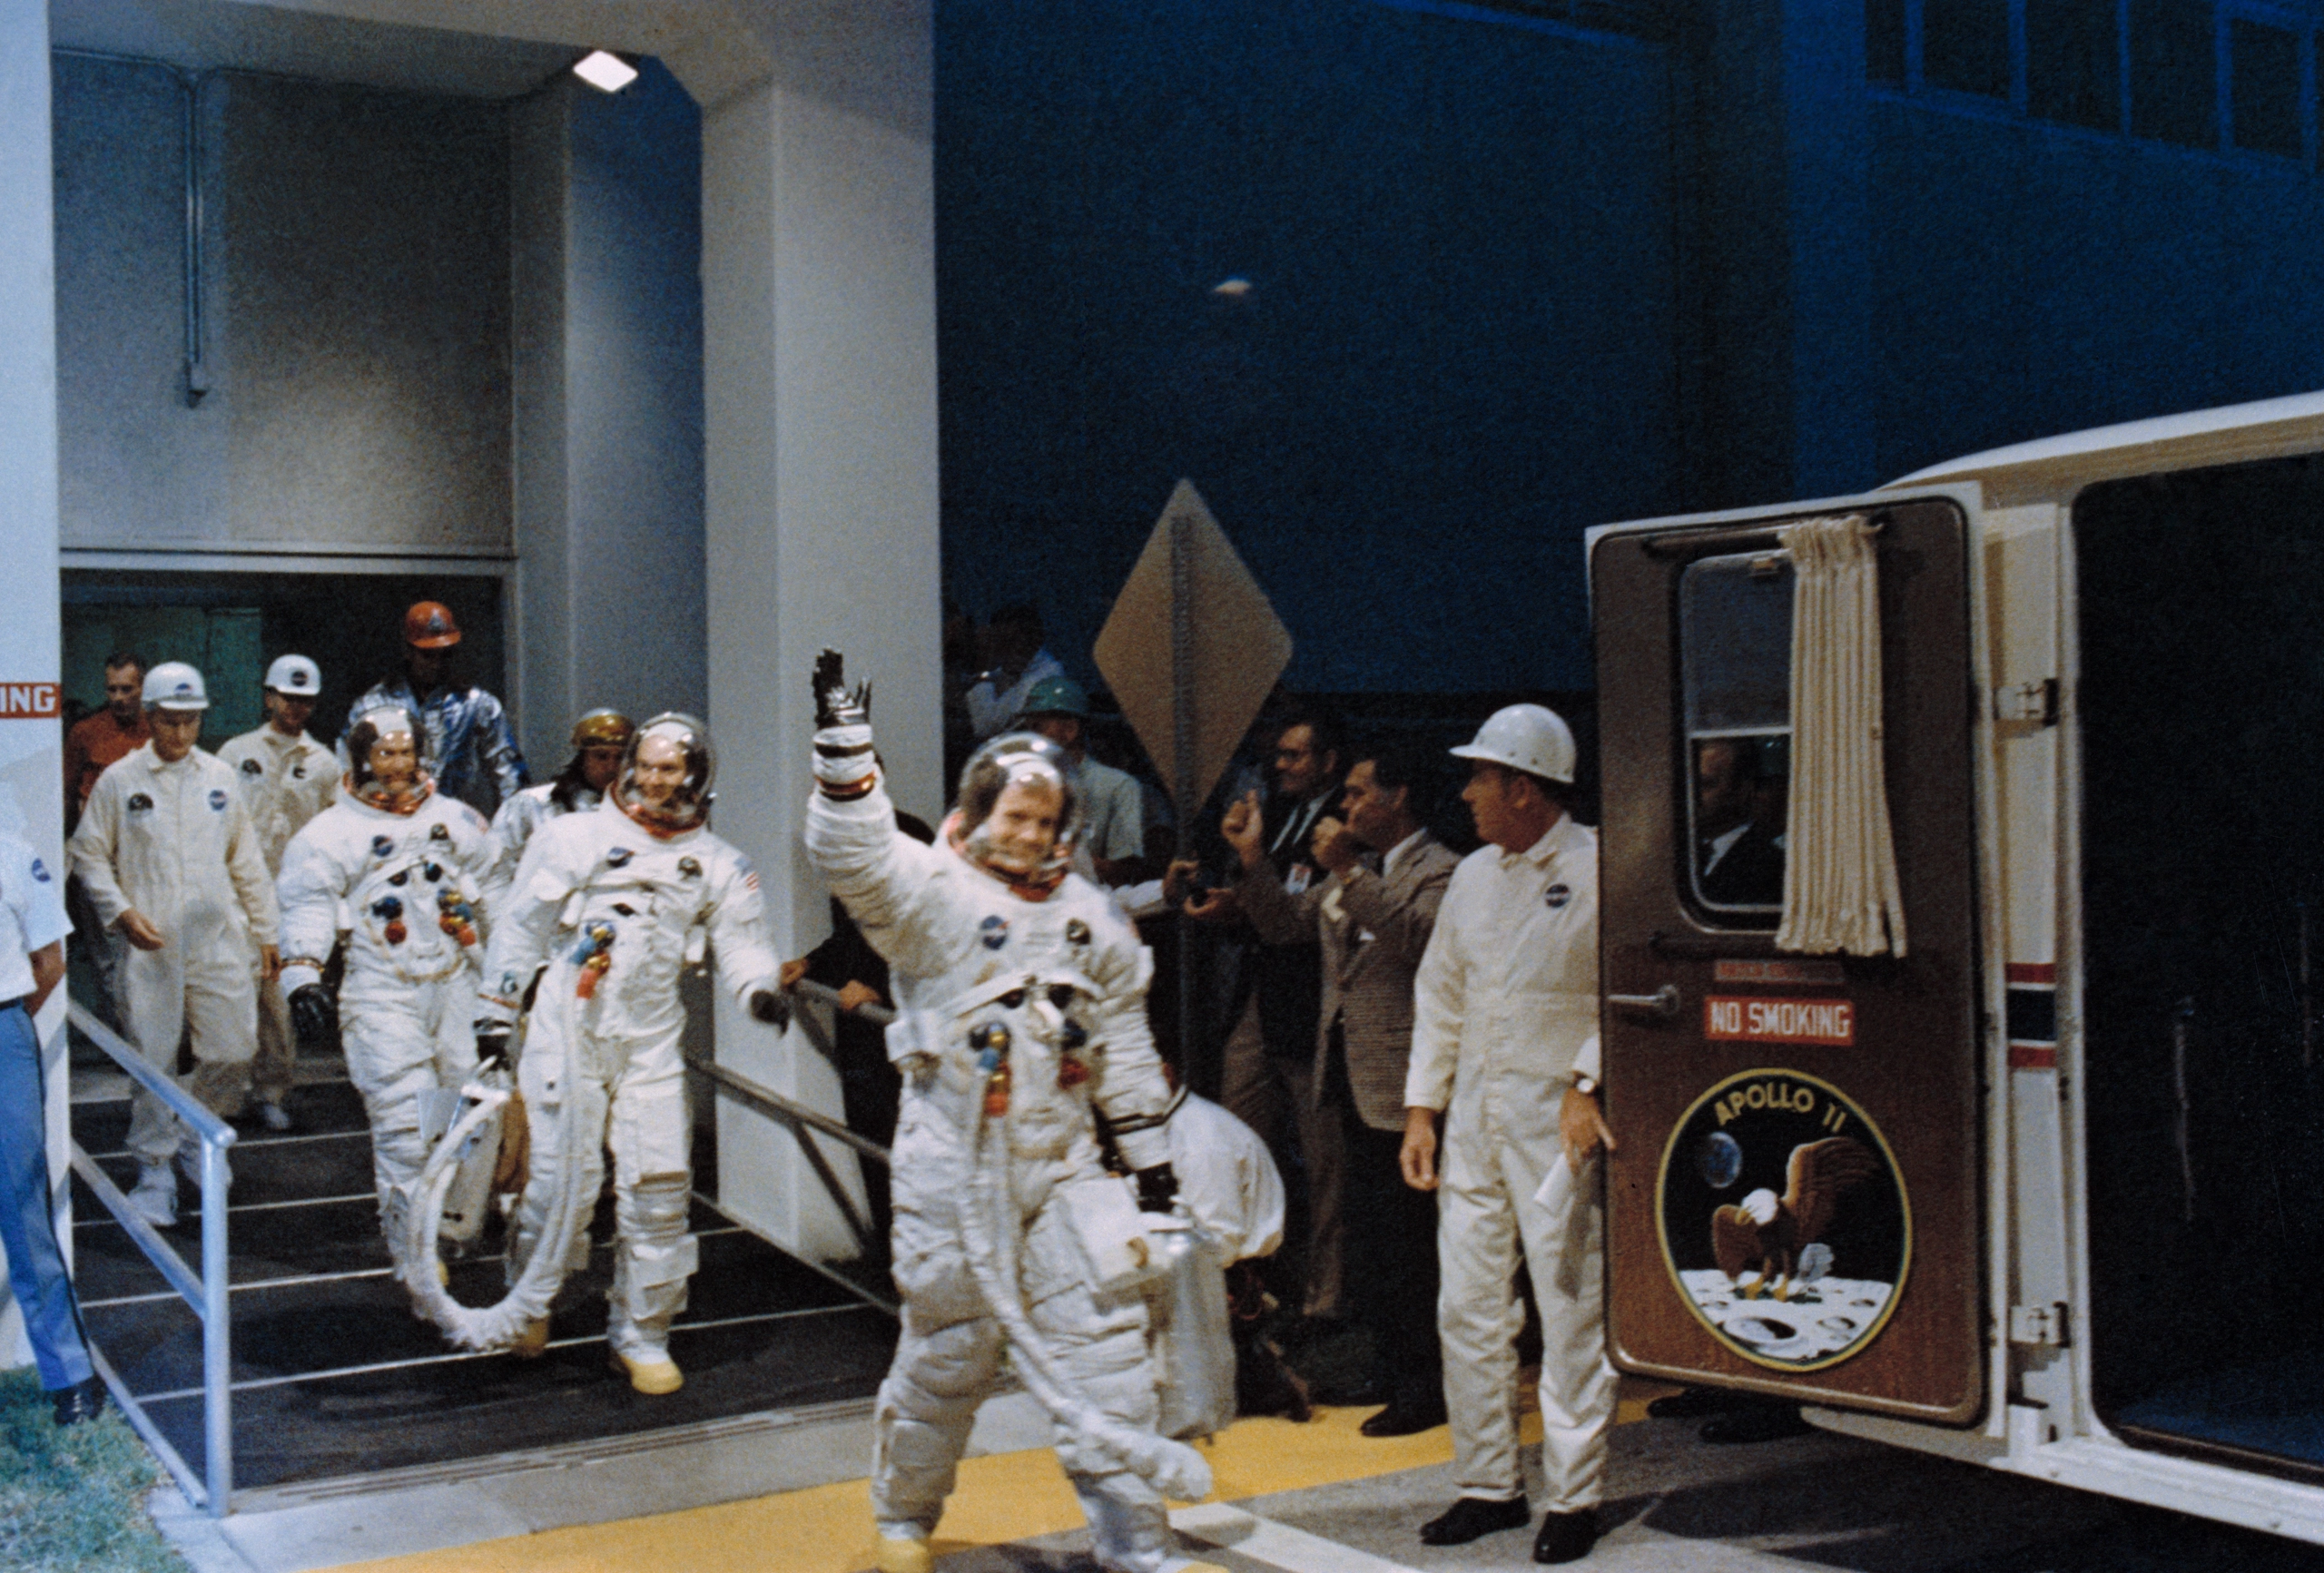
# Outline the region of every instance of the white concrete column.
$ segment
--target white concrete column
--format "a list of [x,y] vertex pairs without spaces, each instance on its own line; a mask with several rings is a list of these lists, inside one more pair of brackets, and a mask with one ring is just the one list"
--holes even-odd
[[[45,0],[0,0],[0,556],[10,569],[5,615],[0,615],[0,827],[29,839],[46,866],[63,879],[61,735],[56,712],[61,657],[57,536],[59,516],[49,35]],[[66,1077],[64,990],[57,990],[37,1023],[52,1050],[47,1066],[47,1124],[52,1176],[65,1174],[69,1088]],[[13,1295],[0,1295],[0,1364],[25,1364],[31,1358]],[[69,1215],[59,1186],[58,1233],[70,1250]],[[21,684],[45,684],[44,700],[19,690]]]
[[[827,932],[826,899],[800,847],[812,721],[808,680],[815,653],[826,644],[845,652],[850,674],[874,682],[872,718],[900,803],[932,821],[940,803],[940,595],[930,19],[924,5],[885,8],[751,9],[773,64],[769,77],[705,103],[703,132],[708,715],[722,752],[716,828],[759,861],[777,948],[800,955]],[[728,1108],[719,1129],[722,1201],[775,1238],[805,1255],[852,1254],[853,1247],[789,1134],[756,1115]],[[716,1036],[720,1060],[802,1100],[838,1113],[837,1080],[796,1028],[780,1041],[722,998]],[[852,1175],[852,1157],[834,1151],[833,1168]]]
[[554,84],[518,105],[512,117],[512,261],[515,397],[515,536],[518,553],[517,706],[522,742],[537,780],[550,778],[567,759],[569,723],[582,709],[614,706],[641,721],[665,709],[700,713],[704,706],[699,280],[694,251],[695,108],[665,72],[650,63],[639,83],[610,97],[572,81]]

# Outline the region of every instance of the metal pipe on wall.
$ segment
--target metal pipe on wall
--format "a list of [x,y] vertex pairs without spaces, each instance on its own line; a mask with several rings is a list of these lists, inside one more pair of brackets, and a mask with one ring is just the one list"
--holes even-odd
[[197,408],[212,388],[203,365],[204,325],[202,305],[204,276],[203,220],[205,195],[201,169],[200,103],[203,86],[214,72],[191,70],[165,61],[102,51],[54,46],[52,55],[127,65],[166,72],[180,87],[182,101],[184,214],[182,264],[184,339],[182,395],[188,408]]

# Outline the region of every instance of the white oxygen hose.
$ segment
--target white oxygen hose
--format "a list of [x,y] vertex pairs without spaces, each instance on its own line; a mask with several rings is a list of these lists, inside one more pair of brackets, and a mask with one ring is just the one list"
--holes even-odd
[[437,1144],[416,1183],[405,1222],[404,1282],[419,1306],[456,1347],[487,1352],[511,1346],[531,1322],[545,1315],[564,1281],[574,1241],[595,1210],[596,1194],[579,1195],[587,1145],[603,1138],[606,1094],[591,1077],[568,1077],[555,1134],[559,1186],[525,1268],[507,1295],[490,1307],[468,1307],[454,1299],[434,1272],[443,1200],[458,1172],[463,1144],[510,1100],[511,1088],[474,1078],[461,1088],[471,1102]]
[[1014,1241],[1005,1145],[988,1139],[996,1123],[980,1114],[971,1152],[971,1184],[961,1210],[964,1245],[973,1276],[1005,1332],[1028,1390],[1060,1426],[1137,1475],[1164,1495],[1180,1500],[1197,1500],[1210,1493],[1212,1479],[1208,1463],[1192,1447],[1117,1420],[1078,1396],[1023,1308],[1014,1253],[999,1249],[997,1232]]

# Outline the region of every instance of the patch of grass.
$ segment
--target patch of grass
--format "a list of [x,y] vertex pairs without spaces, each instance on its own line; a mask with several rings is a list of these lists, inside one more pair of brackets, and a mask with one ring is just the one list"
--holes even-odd
[[59,1430],[53,1422],[51,1402],[33,1371],[0,1371],[0,1568],[28,1573],[183,1573],[187,1564],[158,1533],[143,1503],[159,1475],[157,1464],[126,1421],[110,1406],[99,1420]]

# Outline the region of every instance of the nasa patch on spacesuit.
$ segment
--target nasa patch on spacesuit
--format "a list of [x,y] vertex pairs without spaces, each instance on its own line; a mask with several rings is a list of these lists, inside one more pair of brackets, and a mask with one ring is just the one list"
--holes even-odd
[[1657,1186],[1657,1209],[1665,1263],[1686,1306],[1719,1343],[1757,1365],[1787,1371],[1817,1371],[1852,1358],[1870,1346],[1901,1299],[1911,1260],[1911,1217],[1906,1188],[1885,1138],[1858,1105],[1829,1082],[1795,1071],[1763,1067],[1728,1077],[1701,1094],[1679,1123],[1664,1150]]

